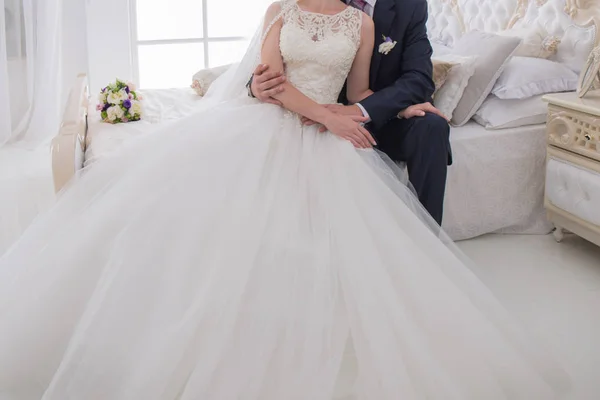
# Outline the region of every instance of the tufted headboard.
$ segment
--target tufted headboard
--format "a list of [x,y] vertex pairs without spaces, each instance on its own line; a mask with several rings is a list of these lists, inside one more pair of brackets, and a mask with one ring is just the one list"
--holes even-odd
[[544,28],[549,34],[562,40],[553,59],[566,65],[579,72],[585,63],[592,49],[600,44],[600,0],[428,0],[429,9],[428,32],[431,40],[451,47],[464,33],[476,30],[491,32],[499,32],[507,29],[538,25]]

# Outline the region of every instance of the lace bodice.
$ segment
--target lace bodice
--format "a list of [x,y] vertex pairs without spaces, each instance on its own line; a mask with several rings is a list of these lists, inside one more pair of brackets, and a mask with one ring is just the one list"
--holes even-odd
[[296,0],[281,0],[283,24],[280,36],[280,48],[284,63],[287,78],[294,86],[307,96],[317,102],[323,104],[336,103],[352,65],[360,43],[360,37],[362,18],[361,12],[353,8],[349,7],[343,11],[334,15],[325,15],[304,11],[298,5]]

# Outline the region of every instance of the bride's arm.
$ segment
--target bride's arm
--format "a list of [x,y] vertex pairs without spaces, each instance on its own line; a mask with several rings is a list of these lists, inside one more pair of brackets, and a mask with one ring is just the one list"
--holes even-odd
[[347,86],[347,98],[349,102],[353,104],[358,103],[373,94],[369,87],[370,65],[374,47],[375,37],[375,33],[374,22],[368,15],[364,14],[361,32],[361,43],[356,55],[354,62],[348,77]]
[[[282,103],[282,106],[287,109],[324,125],[327,125],[327,121],[335,115],[323,106],[315,102],[303,94],[287,81],[283,83],[284,90],[272,97]],[[261,52],[261,63],[268,65],[271,70],[276,71],[284,71],[284,66],[279,45],[279,39],[281,30],[283,23],[280,17],[272,27],[265,38]],[[279,14],[281,10],[279,2],[272,4],[268,9],[265,18],[265,26],[268,27],[269,21],[273,21]]]
[[[333,134],[349,141],[357,148],[369,148],[376,144],[372,136],[360,123],[367,120],[363,117],[338,115],[304,95],[290,83],[286,81],[283,83],[284,91],[271,96],[280,102],[283,107],[298,114],[323,125]],[[261,62],[267,65],[275,71],[284,71],[284,65],[280,50],[280,35],[283,23],[280,17],[273,25],[265,38],[261,52]],[[279,3],[273,3],[266,12],[265,23],[268,29],[269,23],[279,16],[281,8]]]

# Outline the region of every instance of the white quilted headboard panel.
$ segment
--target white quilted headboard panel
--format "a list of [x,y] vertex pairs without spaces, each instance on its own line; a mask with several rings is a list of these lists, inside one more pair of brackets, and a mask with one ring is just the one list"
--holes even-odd
[[581,69],[594,45],[600,43],[600,34],[595,34],[600,23],[600,0],[428,0],[429,9],[428,32],[431,40],[451,47],[464,33],[476,30],[491,32],[497,32],[512,28],[527,27],[537,25],[545,29],[549,35],[557,37],[562,40],[554,59],[577,71]]
[[464,25],[460,16],[455,9],[455,5],[452,5],[450,1],[432,0],[428,0],[429,18],[427,24],[429,38],[436,42],[452,46],[455,40],[461,36],[464,32]]
[[512,17],[517,6],[517,0],[458,0],[458,5],[464,20],[466,31],[481,30],[481,31],[496,32],[506,29]]

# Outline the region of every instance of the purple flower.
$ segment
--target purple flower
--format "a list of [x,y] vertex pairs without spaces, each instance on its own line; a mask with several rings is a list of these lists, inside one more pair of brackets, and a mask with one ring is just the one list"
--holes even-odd
[[132,103],[131,102],[129,99],[126,99],[125,101],[124,99],[123,106],[127,109],[131,108]]
[[102,111],[106,111],[111,106],[110,103],[105,103],[103,108]]
[[393,40],[389,37],[385,37],[385,41],[386,43],[393,42]]
[[131,93],[130,92],[130,90],[128,86],[124,86],[126,87],[124,88],[127,94]]
[[98,104],[96,108],[98,111],[103,111],[103,105],[99,104]]
[[123,117],[122,120],[123,123],[126,123],[130,121],[125,117]]
[[105,92],[107,88],[108,87],[104,87],[102,90],[102,92]]

